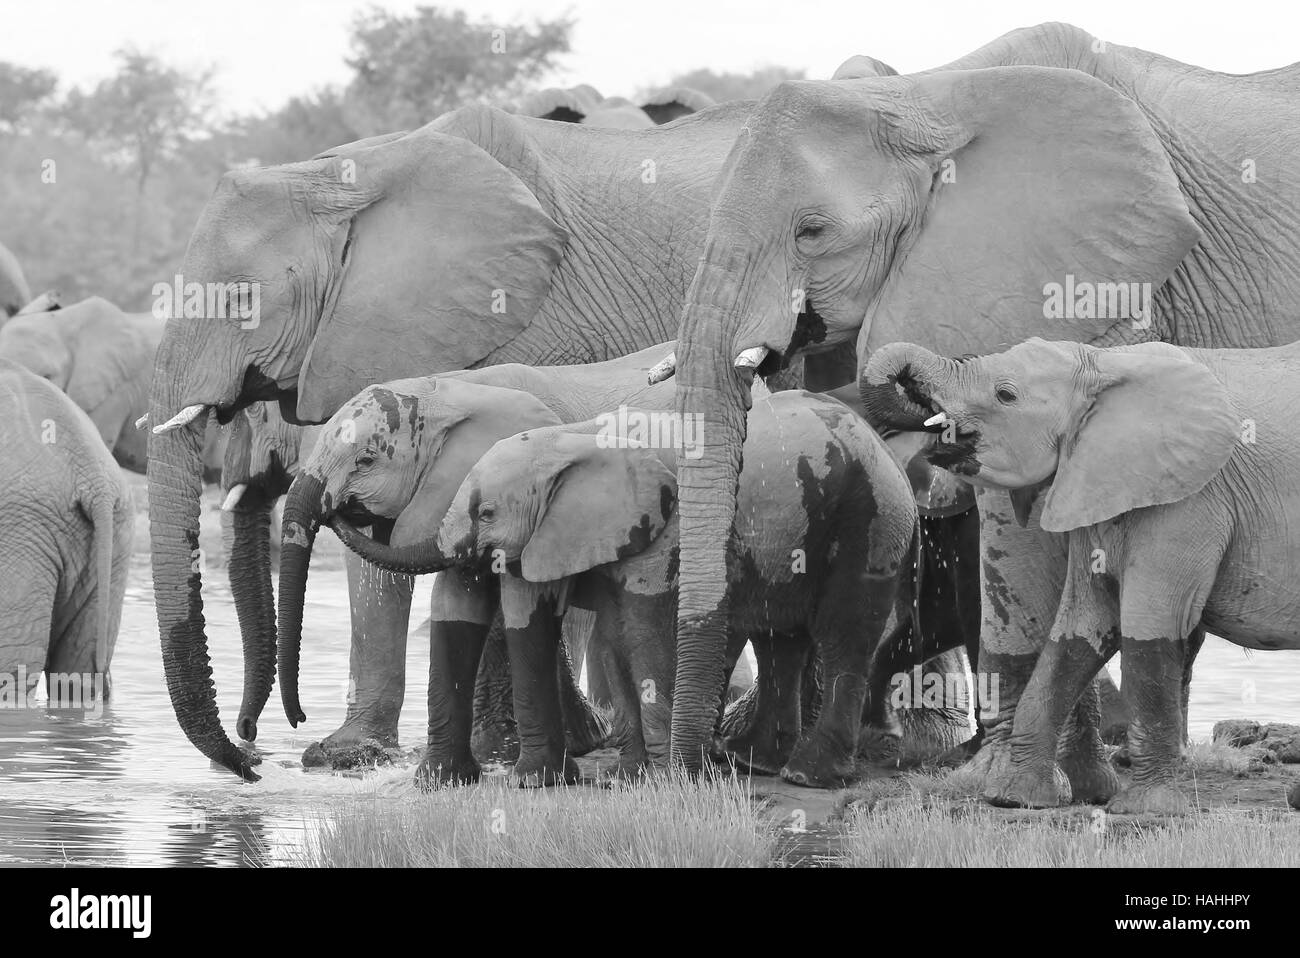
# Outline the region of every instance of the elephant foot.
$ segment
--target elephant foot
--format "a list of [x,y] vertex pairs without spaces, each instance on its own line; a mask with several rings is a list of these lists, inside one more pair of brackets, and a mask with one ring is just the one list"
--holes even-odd
[[474,783],[480,779],[481,770],[477,761],[470,755],[461,757],[433,756],[426,752],[415,772],[415,781],[418,788],[423,791],[430,791],[437,788]]
[[474,756],[481,762],[499,762],[507,764],[517,761],[520,753],[520,746],[516,726],[511,722],[489,722],[473,726],[470,747]]
[[605,747],[610,738],[611,730],[609,721],[601,714],[584,701],[582,710],[576,709],[565,712],[565,731],[566,749],[569,755],[577,757]]
[[523,788],[535,788],[577,784],[580,779],[580,771],[575,761],[567,755],[556,757],[538,753],[522,755],[510,773],[512,782],[517,786]]
[[1060,763],[1060,767],[1068,779],[1073,802],[1089,804],[1105,804],[1119,792],[1121,787],[1118,775],[1110,764],[1102,758],[1094,756],[1085,757],[1066,757]]
[[598,772],[598,783],[603,786],[611,786],[617,784],[625,784],[640,783],[645,781],[651,769],[649,762],[642,759],[620,757],[614,765],[607,767],[601,767]]
[[1019,769],[1008,766],[1003,774],[986,777],[981,797],[988,803],[998,807],[1018,808],[1050,808],[1069,804],[1072,797],[1070,782],[1060,767],[1053,762],[1049,771],[1037,769]]
[[304,768],[329,768],[335,770],[353,770],[374,768],[392,763],[394,757],[381,741],[374,739],[364,739],[354,745],[326,747],[324,742],[311,743],[302,755],[301,762]]
[[887,727],[883,728],[872,725],[861,728],[857,750],[859,757],[871,764],[890,765],[895,764],[899,759],[902,747],[901,725],[897,731]]
[[318,744],[327,753],[342,749],[359,747],[371,739],[385,749],[398,747],[398,734],[396,724],[382,724],[370,723],[360,720],[354,721],[348,720],[338,729],[326,737]]
[[763,775],[778,775],[787,762],[797,743],[792,736],[769,728],[764,724],[751,726],[739,735],[726,736],[721,742],[727,761],[735,763],[740,769]]
[[1168,783],[1160,783],[1144,786],[1135,783],[1126,788],[1112,799],[1107,806],[1107,812],[1117,814],[1151,814],[1175,816],[1186,815],[1190,809],[1187,799],[1179,789]]
[[854,778],[855,767],[852,750],[837,746],[814,734],[807,737],[796,748],[788,761],[779,771],[782,779],[796,785],[814,788],[842,788]]

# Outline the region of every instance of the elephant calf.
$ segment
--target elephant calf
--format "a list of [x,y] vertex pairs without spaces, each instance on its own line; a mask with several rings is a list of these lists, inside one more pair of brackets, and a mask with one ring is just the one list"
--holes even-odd
[[133,523],[128,490],[116,465],[89,418],[59,389],[15,363],[0,358],[0,439],[5,453],[0,459],[0,514],[4,523],[0,547],[0,686],[25,672],[32,682],[40,673],[91,677],[96,696],[107,691],[107,674],[117,633],[126,580]]
[[[533,730],[546,761],[562,763],[562,737],[545,657],[535,650],[557,643],[556,617],[567,598],[596,609],[595,635],[614,693],[622,771],[667,760],[675,665],[674,644],[677,578],[676,458],[693,453],[690,429],[668,439],[675,415],[624,409],[587,423],[536,427],[495,443],[474,465],[430,538],[401,548],[377,543],[350,530],[345,516],[367,511],[364,501],[351,502],[333,526],[345,543],[372,562],[395,571],[422,573],[454,566],[494,571],[532,591],[535,602],[506,609],[508,627],[518,635],[509,652],[540,661],[531,674],[515,672],[515,687],[537,691],[529,716],[542,726]],[[911,489],[884,445],[870,428],[840,402],[791,390],[756,399],[750,415],[729,579],[728,668],[750,639],[759,660],[759,696],[754,723],[724,746],[748,766],[809,786],[837,786],[851,776],[866,691],[869,660],[892,609],[900,569],[906,564],[917,515]],[[410,445],[379,434],[365,439],[355,461],[365,463],[367,489],[419,481],[419,455],[405,452]],[[801,728],[800,678],[813,641],[821,654],[824,693],[817,725],[806,733]]]
[[1111,811],[1179,813],[1188,805],[1173,783],[1183,735],[1181,686],[1188,643],[1198,624],[1242,647],[1267,650],[1300,648],[1300,587],[1293,572],[1300,561],[1300,487],[1294,481],[1300,450],[1291,412],[1300,402],[1300,345],[1251,350],[1201,350],[1156,343],[1106,349],[1034,339],[999,354],[954,363],[911,345],[895,344],[873,355],[863,377],[868,384],[893,381],[939,434],[929,459],[978,484],[1011,491],[1019,514],[1028,517],[1033,496],[1045,486],[1039,523],[1046,532],[1067,533],[1068,575],[1051,636],[1016,710],[1009,764],[988,779],[985,797],[998,804],[1049,806],[1070,800],[1069,785],[1055,764],[1058,731],[1090,679],[1117,650],[1122,654],[1124,696],[1134,716],[1128,733],[1134,780],[1109,802]]

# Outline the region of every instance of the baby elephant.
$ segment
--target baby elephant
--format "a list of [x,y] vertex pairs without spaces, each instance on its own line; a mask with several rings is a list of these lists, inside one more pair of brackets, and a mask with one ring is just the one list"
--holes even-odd
[[[741,737],[723,743],[745,765],[809,786],[837,786],[851,776],[866,690],[869,659],[890,614],[899,574],[911,544],[917,516],[910,486],[875,433],[843,404],[815,394],[791,391],[756,399],[749,417],[730,571],[729,670],[748,638],[759,659],[759,697],[753,722]],[[361,554],[385,567],[420,573],[455,563],[486,568],[534,583],[567,582],[570,601],[596,609],[594,641],[601,649],[614,698],[622,771],[667,761],[674,672],[677,569],[676,455],[692,455],[693,431],[684,428],[674,450],[675,414],[624,409],[587,423],[531,429],[495,443],[469,472],[433,538],[401,550],[341,533]],[[821,654],[824,693],[815,728],[801,730],[800,678],[813,641]]]
[[1097,670],[1118,650],[1122,655],[1124,695],[1134,715],[1128,738],[1133,764],[1133,782],[1109,802],[1112,812],[1181,813],[1188,805],[1173,783],[1183,736],[1180,689],[1188,636],[1200,625],[1245,648],[1300,649],[1300,485],[1294,482],[1300,449],[1291,411],[1300,403],[1300,345],[1254,350],[1201,350],[1156,343],[1106,349],[1034,339],[999,354],[954,363],[907,344],[894,344],[874,354],[864,373],[864,394],[885,384],[939,435],[929,458],[976,484],[1011,490],[1019,515],[1027,516],[1037,487],[1047,484],[1039,521],[1044,531],[1068,533],[1068,576],[1051,636],[1015,714],[1010,765],[996,774],[984,797],[998,804],[1049,806],[1070,800],[1069,788],[1055,764],[1057,736],[1067,712]]

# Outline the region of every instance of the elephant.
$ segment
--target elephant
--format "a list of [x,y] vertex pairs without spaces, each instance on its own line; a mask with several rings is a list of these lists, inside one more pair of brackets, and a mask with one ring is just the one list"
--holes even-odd
[[1067,569],[1064,590],[1047,643],[1019,700],[1007,767],[986,779],[984,797],[995,804],[1049,807],[1071,801],[1070,782],[1056,764],[1056,741],[1067,714],[1091,678],[1117,650],[1122,658],[1124,699],[1133,715],[1129,743],[1134,778],[1107,806],[1113,812],[1179,814],[1188,806],[1173,781],[1186,726],[1182,682],[1189,662],[1188,637],[1198,625],[1250,650],[1297,649],[1300,593],[1290,573],[1300,559],[1299,498],[1292,467],[1300,451],[1289,423],[1290,398],[1300,401],[1300,345],[1255,349],[1194,349],[1157,342],[1108,348],[1033,338],[1002,353],[953,362],[906,343],[886,346],[873,355],[863,375],[869,383],[904,382],[909,398],[929,411],[938,434],[928,460],[989,489],[1008,491],[1026,517],[1030,499],[1042,497],[1039,526],[1066,539]]
[[0,327],[4,324],[5,320],[15,314],[32,299],[29,287],[17,258],[4,245],[0,243]]
[[[770,374],[796,357],[856,342],[860,365],[889,341],[912,341],[948,355],[990,352],[1050,329],[1050,338],[1112,345],[1156,339],[1194,347],[1270,346],[1300,337],[1300,234],[1277,210],[1300,206],[1300,67],[1247,76],[1217,74],[1094,38],[1067,24],[1048,24],[1013,32],[953,63],[921,74],[782,83],[754,106],[716,187],[705,249],[684,305],[675,360],[678,413],[703,416],[708,438],[702,457],[679,462],[681,569],[673,751],[688,768],[705,760],[725,642],[725,542],[733,514],[751,377]],[[1017,702],[1039,656],[1064,583],[1064,538],[1016,524],[1006,497],[979,491],[982,609],[979,668],[1000,681],[999,714],[987,720],[976,775],[1006,762]],[[1081,696],[1062,744],[1062,763],[1077,799],[1107,802],[1119,787],[1097,733],[1097,691]],[[915,428],[883,392],[873,406],[873,425]]]
[[590,85],[583,84],[568,89],[548,88],[534,93],[523,99],[511,112],[547,119],[617,129],[642,129],[666,123],[714,105],[713,99],[702,92],[686,87],[665,87],[647,96],[640,106],[623,97],[605,98]]
[[0,612],[0,674],[13,683],[24,673],[33,684],[43,670],[54,690],[56,677],[90,676],[97,701],[109,696],[109,669],[117,635],[130,555],[133,520],[129,490],[92,422],[59,389],[15,363],[0,357],[0,421],[6,455],[0,460],[0,512],[6,524],[2,608]]
[[[373,386],[341,409],[325,428],[333,446],[304,488],[311,492],[312,520],[329,522],[347,546],[382,568],[404,573],[498,571],[523,751],[516,777],[555,771],[547,780],[570,780],[551,680],[559,614],[567,601],[596,611],[594,638],[612,685],[620,758],[616,774],[636,775],[650,762],[667,764],[673,675],[676,459],[694,454],[698,437],[667,413],[622,406],[585,423],[560,425],[550,409],[517,393],[497,400],[525,430],[481,448],[495,437],[490,422],[479,422],[470,440],[454,418],[474,427],[491,400],[475,401],[466,380],[434,377]],[[865,423],[836,400],[792,389],[755,400],[741,481],[728,652],[729,670],[750,639],[759,658],[758,700],[752,725],[720,745],[749,768],[808,786],[838,786],[851,777],[865,702],[868,662],[891,614],[900,571],[906,567],[917,522],[910,486],[881,441]],[[436,656],[430,678],[430,739],[420,774],[434,782],[475,777],[463,724],[451,743],[440,733],[472,663]],[[827,687],[814,730],[801,735],[801,677],[815,641]],[[291,691],[302,597],[292,582],[281,588],[281,639],[290,643],[282,690]],[[403,542],[384,544],[357,533],[351,522],[398,510]],[[447,481],[473,460],[465,478],[454,490]],[[286,523],[286,543],[305,537]],[[721,703],[727,686],[721,681],[714,693]]]
[[[214,309],[197,297],[169,319],[158,351],[150,403],[149,476],[153,571],[164,667],[179,725],[202,754],[247,779],[252,773],[248,758],[227,736],[215,707],[201,602],[201,574],[191,567],[197,529],[199,416],[213,409],[223,424],[252,401],[279,401],[287,422],[322,423],[345,401],[373,382],[509,362],[549,365],[599,361],[670,339],[706,230],[711,184],[750,106],[728,102],[662,127],[638,131],[600,130],[508,114],[484,105],[460,108],[415,131],[360,140],[301,163],[226,173],[196,224],[181,270],[185,286],[206,291]],[[400,584],[386,595],[383,615],[406,617],[410,594]],[[353,630],[369,631],[365,607]]]
[[[118,463],[134,473],[145,473],[147,434],[137,428],[137,421],[148,412],[148,395],[156,349],[163,333],[163,321],[150,313],[127,314],[102,297],[91,297],[65,307],[58,307],[56,293],[46,292],[0,327],[0,356],[19,364],[63,390],[90,418]],[[203,451],[204,480],[216,481],[224,449],[224,434],[214,421],[205,428]]]

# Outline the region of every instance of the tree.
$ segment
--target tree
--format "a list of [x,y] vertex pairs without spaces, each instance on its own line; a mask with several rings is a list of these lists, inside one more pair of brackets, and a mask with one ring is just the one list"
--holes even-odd
[[463,11],[420,6],[410,17],[375,9],[354,19],[351,56],[347,61],[356,73],[345,93],[354,125],[365,135],[415,128],[454,108],[474,101],[514,99],[554,68],[560,56],[569,52],[573,21],[568,18],[502,27],[487,21],[470,21]]
[[756,99],[762,96],[780,83],[789,80],[796,80],[805,78],[805,71],[778,66],[765,66],[749,74],[728,72],[717,73],[707,68],[699,68],[676,76],[670,81],[669,86],[687,86],[707,94],[717,101]]
[[32,69],[0,61],[0,130],[10,133],[25,132],[25,120],[49,102],[57,86],[57,78],[52,72],[42,69]]

